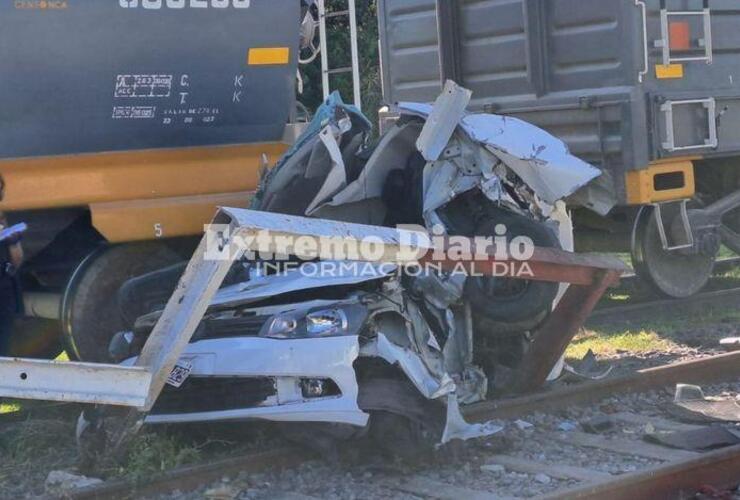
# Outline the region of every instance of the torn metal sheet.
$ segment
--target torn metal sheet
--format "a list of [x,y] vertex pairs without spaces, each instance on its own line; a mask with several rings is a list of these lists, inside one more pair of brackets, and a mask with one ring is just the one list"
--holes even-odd
[[466,279],[463,275],[444,276],[434,273],[424,273],[414,279],[412,285],[413,289],[423,296],[424,300],[428,302],[433,306],[439,309],[447,309],[452,305],[460,302],[463,295],[463,290]]
[[442,92],[435,102],[434,107],[427,119],[423,129],[416,143],[417,148],[428,162],[436,161],[447,147],[451,137],[463,116],[472,96],[472,92],[459,86],[449,79],[445,84]]
[[283,156],[277,164],[262,180],[256,194],[252,200],[251,209],[263,209],[264,201],[268,188],[279,176],[284,175],[283,170],[295,162],[296,157],[301,151],[305,151],[307,145],[316,140],[323,129],[330,125],[340,129],[340,121],[344,118],[348,118],[354,126],[358,128],[361,133],[367,133],[372,129],[372,125],[362,113],[354,106],[345,104],[338,92],[333,92],[319,108],[310,124],[293,145]]
[[[441,161],[428,164],[424,170],[424,215],[443,206],[461,194],[473,189],[483,181],[482,174],[467,174],[450,161]],[[486,182],[491,190],[490,185],[497,181],[490,179]]]
[[[564,201],[557,201],[554,206],[549,205],[543,208],[543,213],[552,221],[557,224],[558,231],[558,238],[562,249],[571,252],[575,252],[575,242],[573,222],[566,205]],[[549,382],[556,380],[560,377],[566,366],[565,360],[566,356],[564,352],[546,380]],[[561,283],[559,287],[558,293],[553,304],[553,309],[557,306],[567,291],[570,285],[567,283]]]
[[477,423],[471,424],[466,422],[460,411],[456,395],[450,394],[447,399],[447,412],[446,423],[441,441],[442,445],[453,440],[466,440],[487,437],[500,432],[505,428],[493,422]]
[[565,363],[563,367],[563,372],[560,380],[567,381],[577,382],[602,380],[609,376],[613,370],[614,366],[610,365],[605,367],[600,367],[597,359],[592,350],[589,350],[580,361],[577,366],[575,366]]
[[276,275],[265,276],[261,275],[254,276],[248,281],[224,287],[218,291],[210,304],[219,307],[241,304],[246,304],[300,290],[308,290],[346,285],[353,285],[387,278],[397,270],[396,265],[384,265],[369,263],[365,263],[361,265],[352,265],[357,263],[345,261],[324,261],[323,265],[332,267],[333,272],[329,275],[320,273],[315,263],[305,263]]
[[409,153],[415,151],[415,143],[423,127],[417,123],[410,123],[399,127],[395,127],[382,137],[377,147],[357,179],[351,183],[326,204],[333,206],[340,206],[368,199],[381,198],[384,183],[390,171],[395,168],[404,165]]
[[378,356],[384,359],[391,364],[397,364],[423,396],[429,399],[436,399],[454,392],[456,388],[454,381],[445,372],[440,379],[435,378],[431,373],[420,357],[410,349],[401,347],[389,341],[385,334],[379,333],[376,340],[375,348]]
[[[341,190],[346,185],[347,181],[346,170],[339,145],[331,127],[326,127],[319,136],[329,154],[331,161],[331,168],[329,174],[326,176],[325,181],[318,193],[306,210],[306,214],[309,215],[323,202]],[[306,171],[307,177],[311,176],[310,171]]]
[[603,170],[601,176],[577,191],[567,199],[570,205],[581,206],[589,209],[600,215],[605,216],[609,214],[614,207],[619,203],[614,188],[615,182],[610,172]]
[[609,376],[613,370],[614,366],[608,366],[600,371],[581,371],[566,363],[565,362],[562,368],[562,373],[558,378],[561,380],[571,382],[582,382],[603,380]]
[[[490,151],[510,168],[544,200],[552,204],[571,195],[601,175],[601,171],[572,155],[564,143],[542,129],[515,118],[489,114],[467,114],[460,121],[459,126],[471,139],[486,146]],[[433,107],[427,104],[411,103],[399,103],[400,112],[422,117],[426,120],[433,111]]]

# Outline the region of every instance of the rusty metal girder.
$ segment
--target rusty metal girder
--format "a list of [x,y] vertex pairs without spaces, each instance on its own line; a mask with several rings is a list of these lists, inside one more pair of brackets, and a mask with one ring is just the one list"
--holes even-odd
[[[628,271],[627,266],[617,258],[592,254],[578,254],[551,248],[536,247],[532,257],[524,261],[509,257],[500,259],[489,249],[479,249],[471,239],[472,253],[454,260],[447,258],[437,259],[431,251],[420,259],[420,263],[438,264],[447,270],[463,269],[480,274],[547,282],[566,283],[587,286],[602,279],[601,275],[606,272],[609,282],[606,286],[615,286],[622,274]],[[444,254],[448,255],[447,249],[450,245],[445,245]],[[486,259],[481,259],[480,255],[486,255]],[[526,265],[526,272],[521,272]]]
[[568,346],[591,313],[600,299],[608,288],[619,281],[619,271],[606,271],[602,270],[597,273],[595,281],[587,285],[571,285],[553,312],[534,334],[534,339],[521,364],[518,369],[514,385],[514,391],[526,392],[537,389],[544,385],[552,369],[565,352]]

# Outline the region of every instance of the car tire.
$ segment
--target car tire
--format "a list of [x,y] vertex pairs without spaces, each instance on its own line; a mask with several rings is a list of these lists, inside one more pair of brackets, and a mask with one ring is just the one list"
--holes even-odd
[[[559,289],[559,283],[542,282],[492,277],[472,277],[467,280],[465,287],[465,296],[471,305],[474,315],[479,326],[504,333],[514,333],[533,329],[543,321],[549,314]],[[498,209],[478,224],[475,235],[483,237],[496,237],[495,229],[500,224],[504,224],[507,229],[506,237],[509,242],[517,236],[530,237],[537,247],[550,248],[560,248],[560,243],[554,231],[545,224],[511,212]]]

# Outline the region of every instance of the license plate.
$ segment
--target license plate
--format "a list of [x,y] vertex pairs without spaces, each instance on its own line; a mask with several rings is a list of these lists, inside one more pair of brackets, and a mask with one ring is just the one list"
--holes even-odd
[[185,381],[189,375],[192,370],[192,364],[188,362],[179,361],[172,370],[168,378],[166,383],[178,389]]

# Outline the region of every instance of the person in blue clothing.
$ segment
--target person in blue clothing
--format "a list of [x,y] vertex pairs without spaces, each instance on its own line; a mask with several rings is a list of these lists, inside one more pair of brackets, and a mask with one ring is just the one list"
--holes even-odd
[[23,251],[21,243],[22,235],[26,228],[25,224],[20,224],[8,227],[7,221],[2,213],[0,213],[0,356],[10,355],[10,341],[14,320],[22,310],[22,300],[17,272],[23,261]]

